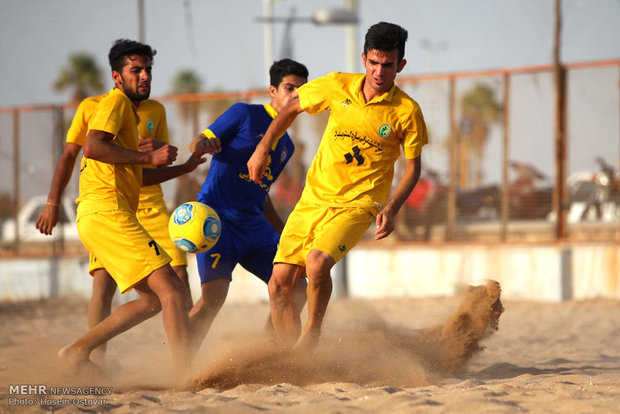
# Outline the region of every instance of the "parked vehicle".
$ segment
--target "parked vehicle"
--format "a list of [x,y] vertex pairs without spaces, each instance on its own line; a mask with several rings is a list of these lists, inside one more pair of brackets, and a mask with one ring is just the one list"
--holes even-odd
[[[19,229],[19,240],[25,242],[58,240],[62,238],[66,240],[79,240],[79,237],[76,224],[76,205],[72,200],[65,198],[61,201],[59,222],[53,230],[51,236],[42,234],[35,227],[38,216],[46,204],[47,196],[46,195],[36,196],[27,201],[19,211],[18,215]],[[15,222],[12,218],[3,222],[1,232],[3,242],[15,242]]]
[[549,182],[549,178],[534,166],[530,164],[516,162],[512,161],[510,165],[516,173],[516,178],[511,181],[509,191],[509,204],[510,218],[517,219],[544,219],[552,210],[553,189]]
[[[511,181],[509,191],[509,219],[544,219],[551,212],[553,192],[547,176],[540,172],[532,165],[514,162],[510,164],[516,173],[516,177]],[[457,190],[456,199],[456,212],[458,220],[473,221],[499,220],[501,216],[501,187],[495,183],[487,186],[464,190]],[[433,215],[432,222],[444,222],[446,216],[448,187],[439,180],[439,174],[429,169],[426,174],[421,177],[418,185],[407,202],[407,206],[416,213],[418,222],[429,220],[429,215]],[[421,183],[425,191],[417,191]],[[431,183],[425,185],[426,180]],[[430,187],[430,191],[425,190]]]
[[567,180],[570,204],[567,216],[567,222],[572,223],[587,221],[598,221],[616,223],[620,223],[620,176],[611,169],[602,168],[600,172],[579,172],[571,174]]

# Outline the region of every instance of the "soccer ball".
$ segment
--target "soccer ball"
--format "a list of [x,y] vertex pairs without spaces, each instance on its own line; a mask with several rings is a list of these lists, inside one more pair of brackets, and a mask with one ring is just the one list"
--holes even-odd
[[218,241],[221,231],[221,222],[217,213],[210,207],[203,203],[192,201],[183,204],[176,208],[171,215],[169,222],[169,233],[171,238],[175,245],[185,252],[192,253],[202,253],[212,248]]

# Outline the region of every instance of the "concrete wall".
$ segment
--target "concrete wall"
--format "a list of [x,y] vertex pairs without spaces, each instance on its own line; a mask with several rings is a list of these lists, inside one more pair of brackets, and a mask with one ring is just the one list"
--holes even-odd
[[[620,299],[620,243],[581,243],[540,245],[498,244],[487,245],[453,244],[438,246],[427,246],[420,244],[387,245],[383,246],[361,244],[348,254],[345,263],[339,263],[334,270],[334,296],[341,296],[347,291],[350,296],[364,298],[438,296],[454,295],[463,285],[480,283],[487,279],[497,280],[502,286],[504,298],[549,301],[603,297]],[[88,262],[87,257],[56,259],[0,259],[0,300],[23,300],[68,295],[90,296],[92,280],[87,274]],[[228,302],[255,302],[268,300],[267,289],[263,282],[239,267],[235,271],[228,298]],[[189,270],[194,300],[201,294],[194,256],[190,255]],[[124,295],[116,294],[117,302],[124,302],[133,298],[135,293]]]
[[498,245],[447,245],[439,247],[426,247],[419,245],[377,248],[355,248],[348,256],[347,269],[349,295],[356,297],[409,297],[435,295],[452,295],[464,285],[481,283],[486,279],[497,280],[502,286],[502,293],[504,298],[552,301],[598,297],[620,298],[620,244],[587,244],[543,245],[519,244]]

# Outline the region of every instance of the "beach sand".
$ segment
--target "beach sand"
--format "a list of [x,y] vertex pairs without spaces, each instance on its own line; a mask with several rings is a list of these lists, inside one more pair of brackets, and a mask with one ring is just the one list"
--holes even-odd
[[105,377],[89,371],[70,376],[60,365],[55,352],[87,331],[86,301],[74,299],[52,299],[42,301],[0,304],[0,412],[39,412],[43,409],[64,412],[160,413],[179,412],[240,413],[273,412],[320,413],[462,413],[473,412],[620,413],[620,301],[600,299],[554,303],[502,300],[503,314],[492,283],[449,298],[405,298],[376,300],[336,299],[330,303],[320,344],[314,353],[286,354],[260,335],[269,311],[267,303],[224,305],[184,381],[174,382],[160,315],[115,338],[108,344],[108,365]]

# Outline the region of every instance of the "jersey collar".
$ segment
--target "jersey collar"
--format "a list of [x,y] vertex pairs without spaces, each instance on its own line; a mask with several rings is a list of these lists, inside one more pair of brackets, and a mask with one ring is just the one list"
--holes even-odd
[[137,121],[137,123],[141,123],[140,122],[139,116],[137,112],[138,111],[138,107],[130,100],[124,92],[119,89],[115,87],[114,87],[110,90],[109,95],[118,95],[122,96],[130,102],[128,103],[130,103]]
[[277,115],[277,111],[268,103],[263,105],[267,113],[273,118],[275,118]]
[[[379,96],[374,98],[370,101],[365,103],[366,104],[377,103],[383,101],[390,102],[396,92],[396,83],[394,83],[390,90]],[[361,102],[366,102],[363,94],[363,85],[366,75],[361,73],[360,76],[354,83],[354,89],[357,95]]]
[[[277,117],[277,113],[275,109],[269,104],[265,104],[263,105],[267,113],[273,118]],[[275,140],[272,146],[271,150],[275,150],[280,139],[287,132],[285,131],[284,133]]]

